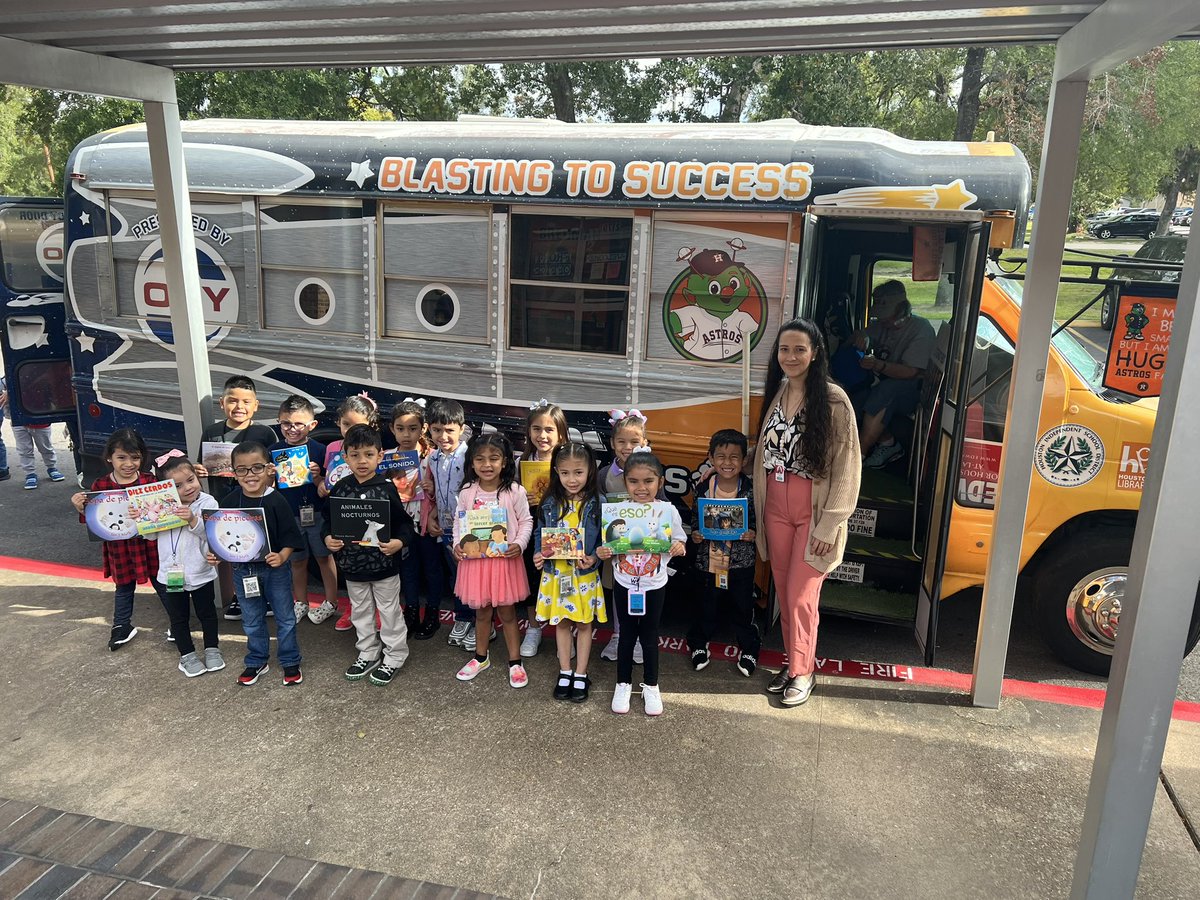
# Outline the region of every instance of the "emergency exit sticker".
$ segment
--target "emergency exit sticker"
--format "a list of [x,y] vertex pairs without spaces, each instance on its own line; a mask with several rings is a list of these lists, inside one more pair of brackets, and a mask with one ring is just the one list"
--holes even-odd
[[1138,285],[1137,290],[1121,291],[1117,313],[1110,340],[1103,381],[1105,387],[1142,397],[1156,397],[1160,395],[1175,309],[1176,284],[1166,284],[1161,287]]

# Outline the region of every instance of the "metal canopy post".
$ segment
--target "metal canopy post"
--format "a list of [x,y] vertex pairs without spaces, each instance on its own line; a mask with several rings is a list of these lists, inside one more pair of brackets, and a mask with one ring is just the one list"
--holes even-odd
[[199,451],[201,431],[212,419],[212,384],[206,344],[197,260],[177,103],[148,101],[144,103],[149,149],[168,294],[174,348],[178,367],[180,393],[188,454],[193,456]]
[[1085,80],[1056,80],[1051,91],[1038,186],[1037,209],[1029,255],[1006,419],[1006,434],[999,477],[992,543],[987,565],[973,669],[972,702],[976,707],[999,708],[1032,472],[1055,307],[1077,159],[1087,84]]

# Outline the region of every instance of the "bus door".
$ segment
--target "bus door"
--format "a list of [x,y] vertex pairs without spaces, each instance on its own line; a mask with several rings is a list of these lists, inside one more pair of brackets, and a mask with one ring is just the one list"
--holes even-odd
[[44,425],[57,422],[73,422],[75,410],[68,339],[65,331],[63,230],[64,220],[62,200],[0,198],[0,347],[11,415],[14,425]]

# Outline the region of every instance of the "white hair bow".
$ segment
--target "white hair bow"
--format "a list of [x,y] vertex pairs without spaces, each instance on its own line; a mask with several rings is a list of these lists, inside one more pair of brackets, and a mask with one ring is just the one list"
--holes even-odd
[[529,406],[529,408],[531,411],[539,408],[551,406],[550,401],[545,398],[541,398],[540,400],[536,401]]
[[635,408],[631,408],[627,411],[623,411],[619,409],[613,409],[609,411],[609,424],[614,425],[618,422],[628,417],[634,417],[645,420],[647,417],[639,410]]
[[426,408],[427,402],[423,397],[419,399],[411,397],[406,397],[402,402],[408,403],[409,402],[414,403],[424,409]]

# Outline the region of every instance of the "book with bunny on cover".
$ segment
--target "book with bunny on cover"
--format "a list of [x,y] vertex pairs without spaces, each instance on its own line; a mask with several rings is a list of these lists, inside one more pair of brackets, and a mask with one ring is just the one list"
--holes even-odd
[[662,553],[669,552],[672,542],[683,540],[683,535],[672,534],[671,504],[664,501],[641,503],[634,501],[602,504],[602,537],[604,545],[610,548],[615,555],[633,552]]
[[138,535],[145,535],[182,527],[186,524],[185,520],[175,514],[175,510],[182,505],[174,481],[167,480],[143,485],[132,485],[125,490],[129,496],[128,509],[129,514],[136,524]]

